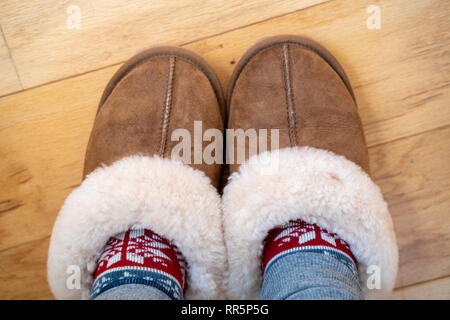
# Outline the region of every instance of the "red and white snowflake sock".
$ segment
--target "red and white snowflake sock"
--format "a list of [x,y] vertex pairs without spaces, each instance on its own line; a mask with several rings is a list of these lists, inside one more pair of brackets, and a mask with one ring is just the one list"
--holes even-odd
[[181,253],[177,247],[164,238],[149,230],[145,229],[138,230],[130,230],[110,238],[99,260],[95,274],[91,297],[93,299],[107,290],[126,284],[141,284],[150,286],[159,289],[172,299],[177,300],[182,299],[183,295],[185,280],[185,261]]
[[330,233],[326,230],[314,224],[310,224],[300,220],[296,220],[290,222],[283,226],[271,230],[266,239],[263,254],[263,274],[276,261],[287,255],[299,252],[308,252],[319,253],[332,256],[338,259],[353,269],[357,266],[357,262],[348,245],[345,241],[339,238],[336,234]]

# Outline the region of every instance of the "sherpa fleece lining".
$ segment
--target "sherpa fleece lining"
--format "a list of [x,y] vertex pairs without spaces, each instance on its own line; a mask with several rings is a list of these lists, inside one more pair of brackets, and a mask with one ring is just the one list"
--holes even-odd
[[[200,299],[221,298],[223,293],[222,282],[226,260],[226,251],[223,238],[220,197],[204,173],[175,161],[154,157],[132,156],[120,160],[107,167],[100,167],[87,176],[81,185],[68,196],[58,216],[54,226],[50,244],[48,262],[48,278],[51,289],[57,299],[89,299],[96,263],[110,237],[129,229],[148,228],[171,241],[181,250],[187,262],[187,289],[185,297],[189,299]],[[81,290],[69,290],[65,284],[71,273],[66,273],[69,265],[79,266],[81,270]]]
[[[260,294],[262,280],[261,261],[264,239],[272,228],[282,225],[293,219],[301,219],[309,223],[314,223],[338,235],[348,243],[359,264],[360,281],[365,297],[369,299],[385,297],[390,293],[395,283],[398,260],[398,251],[392,221],[386,204],[378,188],[370,178],[359,166],[343,157],[328,151],[309,147],[299,147],[268,152],[254,156],[241,166],[238,172],[234,173],[224,191],[223,201],[225,240],[227,246],[229,270],[225,280],[229,297],[237,299],[254,299]],[[366,284],[368,278],[376,268],[367,273],[367,267],[372,265],[379,267],[381,279],[381,289],[368,289]]]

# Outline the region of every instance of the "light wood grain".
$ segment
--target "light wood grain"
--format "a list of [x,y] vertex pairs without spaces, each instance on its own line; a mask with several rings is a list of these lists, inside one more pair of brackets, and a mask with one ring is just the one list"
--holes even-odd
[[450,210],[450,126],[447,127],[374,147],[369,149],[373,178],[380,187],[385,197],[394,220],[394,224],[400,252],[400,265],[398,278],[399,287],[450,275],[450,225],[447,220]]
[[[450,139],[450,126],[412,137],[380,145],[370,149],[375,181],[379,184],[388,202],[392,213],[400,251],[399,287],[419,282],[448,276],[450,269],[450,249],[448,245],[450,238],[450,226],[446,221],[450,206],[450,171],[447,164],[450,152],[447,147],[446,153],[439,152]],[[0,298],[50,298],[45,276],[48,241],[48,236],[41,238],[0,252],[0,269],[3,270],[0,280],[4,285],[0,290]],[[441,285],[437,282],[429,286],[436,291],[423,292],[423,298],[434,298],[437,294],[441,296],[448,292],[448,280]],[[405,291],[395,291],[394,299],[410,299],[421,298],[420,291],[408,287]],[[36,286],[28,286],[30,276],[36,282]],[[442,165],[447,166],[447,170],[440,170]],[[45,220],[51,222],[53,215]],[[435,157],[438,152],[443,157]],[[431,176],[433,183],[428,183]]]
[[46,264],[47,258],[47,254],[49,242],[49,237],[41,240],[30,242],[1,253],[0,266],[0,299],[54,299],[47,282]]
[[[368,30],[365,25],[367,15],[365,9],[373,1],[333,1],[191,43],[184,47],[200,52],[215,66],[222,84],[226,85],[236,63],[247,47],[263,36],[285,33],[304,33],[323,43],[342,63],[354,87],[369,146],[373,175],[386,198],[393,216],[400,249],[400,267],[397,288],[449,276],[450,272],[450,256],[448,213],[450,209],[450,139],[449,52],[450,46],[448,17],[450,13],[449,3],[437,0],[401,0],[378,2],[382,10],[382,30]],[[51,298],[45,281],[45,268],[48,240],[54,220],[66,196],[80,183],[84,152],[102,90],[119,64],[0,98],[0,242],[0,268],[8,272],[1,276],[0,297]],[[61,67],[65,77],[99,65],[96,59],[86,61],[81,59],[66,61],[67,65]],[[109,63],[119,56],[130,56],[120,38],[112,38],[119,52],[115,58],[102,57]],[[44,33],[35,40],[51,38],[52,33]],[[117,21],[105,19],[106,30]],[[26,72],[33,76],[37,69],[31,65]],[[171,35],[181,37],[184,33],[180,31]],[[31,275],[37,279],[29,286]],[[433,23],[423,23],[424,16]],[[61,41],[62,34],[52,35]],[[18,48],[28,43],[25,38]],[[47,14],[35,12],[35,16]],[[24,31],[31,32],[26,25]],[[2,3],[1,18],[4,13]]]
[[[0,99],[0,106],[3,116],[0,120],[0,153],[4,155],[1,164],[5,173],[2,177],[4,188],[0,194],[0,211],[5,211],[0,217],[0,223],[6,227],[1,229],[0,250],[16,245],[23,241],[31,241],[48,235],[55,215],[71,187],[80,183],[80,175],[85,147],[99,98],[105,84],[118,65],[63,81],[54,83]],[[323,41],[338,57],[347,69],[351,79],[366,78],[368,82],[354,86],[356,91],[369,145],[391,141],[402,137],[405,133],[413,134],[447,125],[450,121],[448,102],[448,90],[442,89],[432,103],[421,104],[422,98],[421,94],[410,96],[408,106],[386,102],[407,99],[414,90],[427,93],[422,83],[420,88],[401,87],[397,90],[389,90],[399,83],[415,83],[415,76],[408,73],[396,73],[381,81],[375,81],[378,75],[378,69],[383,70],[384,63],[389,63],[389,56],[371,57],[374,61],[361,58],[362,48],[352,45],[344,36],[353,33],[359,43],[364,34],[369,38],[375,31],[359,28],[353,29],[357,21],[365,19],[364,3],[354,7],[337,2],[327,3],[292,14],[191,44],[185,47],[201,52],[214,64],[224,85],[235,66],[229,61],[236,61],[242,52],[253,42],[267,32],[279,29],[279,33],[287,32],[286,27],[293,29],[304,29],[321,37],[320,31],[334,27],[343,35],[341,40],[332,41],[327,30],[328,40]],[[416,70],[422,61],[439,59],[434,51],[429,50],[430,56],[416,60],[412,58],[404,69]],[[428,80],[436,76],[443,81],[449,81],[430,66],[420,75]],[[399,17],[395,22],[407,24],[416,12],[412,9],[407,16],[399,9]],[[328,15],[328,28],[320,22],[316,23],[320,28],[311,30],[306,27],[313,24],[313,16],[318,22]],[[376,41],[368,41],[364,51],[371,52],[379,48]],[[411,114],[420,109],[420,114],[415,113],[415,121],[426,124],[410,127]],[[424,2],[436,10],[440,11],[440,1]],[[414,29],[404,33],[397,33],[396,37],[413,37]],[[387,128],[381,137],[376,130],[370,130],[370,126]],[[24,233],[23,239],[15,236],[12,225]],[[20,183],[21,175],[33,177],[28,183]],[[366,62],[373,65],[360,71],[354,65],[363,67]],[[416,0],[416,5],[423,10],[424,3]],[[397,127],[405,128],[400,136]],[[434,82],[428,82],[430,89],[434,88]],[[379,92],[380,85],[384,88],[384,92]],[[434,32],[434,27],[430,27],[429,33]],[[353,60],[349,61],[347,56],[353,56]],[[37,226],[30,228],[29,224]],[[435,24],[441,23],[436,19]],[[357,36],[358,31],[363,35]]]
[[402,288],[396,289],[393,294],[392,298],[398,300],[450,300],[450,277],[445,278],[439,279],[418,284]]
[[4,42],[4,37],[2,32],[0,28],[0,69],[1,73],[0,80],[0,96],[11,92],[18,91],[22,89],[22,87],[15,69],[14,64],[10,56],[9,50],[5,41]]
[[4,97],[0,101],[0,108],[2,115],[0,119],[0,175],[0,244],[0,250],[45,237],[50,234],[53,221],[66,196],[81,182],[81,173],[85,149],[96,110],[103,88],[116,68],[109,68],[97,72]]
[[[80,0],[71,1],[39,0],[30,1],[8,1],[1,4],[0,21],[24,87],[27,88],[89,71],[124,61],[138,50],[148,46],[161,43],[179,45],[297,10],[320,3],[326,0],[296,0],[278,1],[268,0],[256,1],[242,0],[230,1],[222,0],[218,1],[200,0],[172,1],[163,0],[141,1],[104,0],[100,1]],[[77,5],[80,11],[80,29],[68,29],[66,22],[72,16],[67,11],[69,5]]]
[[[448,124],[450,113],[449,103],[450,99],[450,22],[448,18],[450,14],[450,2],[436,1],[413,0],[411,1],[382,1],[378,3],[381,9],[382,24],[380,30],[369,30],[366,26],[367,13],[366,8],[374,1],[332,1],[276,19],[271,20],[188,45],[188,48],[201,52],[214,64],[225,88],[236,63],[244,51],[257,40],[266,36],[281,34],[302,33],[325,45],[336,57],[343,66],[354,88],[368,143],[371,146],[429,130]],[[431,22],[424,24],[424,19]]]

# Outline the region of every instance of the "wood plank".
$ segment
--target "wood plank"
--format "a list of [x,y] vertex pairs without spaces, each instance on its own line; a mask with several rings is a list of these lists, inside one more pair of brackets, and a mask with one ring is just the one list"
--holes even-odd
[[[383,143],[446,125],[450,117],[450,110],[448,106],[450,99],[450,36],[449,27],[450,3],[438,0],[387,1],[377,2],[380,7],[382,22],[380,30],[369,30],[366,26],[367,13],[366,9],[374,1],[337,1],[329,2],[279,18],[271,20],[188,45],[187,47],[201,52],[215,65],[225,89],[235,64],[244,51],[258,39],[267,36],[300,32],[322,43],[332,52],[344,67],[354,88],[369,146]],[[433,23],[423,23],[424,14]]]
[[2,33],[1,28],[0,29],[0,68],[1,72],[0,83],[0,96],[13,92],[21,90],[22,88],[21,84],[15,69],[14,64],[10,56],[9,50]]
[[[99,99],[105,85],[117,67],[113,67],[75,78],[4,97],[0,101],[0,109],[2,113],[0,120],[0,183],[3,187],[0,190],[0,250],[45,237],[50,234],[52,225],[58,211],[69,192],[80,183],[84,154]],[[77,97],[69,100],[68,97]]]
[[0,299],[53,299],[53,296],[48,285],[46,269],[47,252],[49,243],[49,238],[31,242],[11,249],[5,252],[1,252],[0,267],[0,281],[2,284],[0,287]]
[[[450,208],[450,172],[448,162],[450,152],[447,147],[446,153],[439,157],[433,156],[450,140],[450,127],[448,127],[398,141],[380,145],[369,150],[374,163],[373,170],[375,178],[389,202],[391,212],[393,216],[400,249],[399,287],[427,279],[448,276],[450,269],[450,249],[448,245],[450,236],[450,225],[443,223]],[[0,280],[3,284],[0,290],[0,298],[25,298],[29,299],[44,298],[51,298],[45,276],[48,241],[48,237],[0,251]],[[394,299],[429,299],[449,297],[449,285],[447,280],[441,284],[437,281],[394,291]],[[429,183],[429,177],[434,177],[433,183]]]
[[[222,83],[226,84],[236,62],[246,47],[264,35],[302,31],[325,44],[343,64],[355,88],[368,141],[371,146],[370,153],[374,176],[388,200],[394,219],[401,250],[401,268],[398,287],[449,275],[448,228],[444,222],[449,211],[449,165],[448,128],[450,121],[448,102],[448,77],[443,76],[443,71],[448,72],[448,35],[445,28],[448,5],[439,1],[402,1],[381,3],[383,19],[382,29],[374,31],[365,29],[365,8],[370,2],[337,1],[328,3],[190,44],[186,46],[203,54],[215,65]],[[0,184],[0,262],[3,255],[26,242],[35,241],[49,236],[56,215],[67,194],[80,183],[84,152],[100,95],[106,83],[118,66],[114,66],[76,77],[0,98]],[[425,11],[434,24],[422,24],[417,20]]]
[[[160,0],[146,1],[133,0],[124,2],[120,0],[104,0],[100,1],[80,0],[75,1],[34,0],[30,1],[8,1],[1,5],[0,20],[24,87],[28,88],[121,62],[144,47],[161,43],[179,45],[190,42],[246,25],[291,12],[326,1],[324,0],[292,0],[284,1],[262,0],[213,1],[203,0],[173,1]],[[67,13],[69,5],[78,5],[80,17],[80,29],[67,27],[68,18],[74,17],[74,12]],[[69,26],[76,25],[69,22]]]
[[431,281],[429,281],[415,285],[401,288],[395,290],[392,298],[398,300],[450,300],[450,276],[445,278],[438,279]]
[[380,187],[389,206],[390,211],[393,217],[400,253],[400,265],[397,285],[400,287],[450,275],[450,225],[448,221],[448,214],[450,210],[450,150],[449,146],[450,136],[450,125],[445,128],[435,130],[408,138],[377,146],[369,149],[373,178]]
[[[12,164],[3,171],[9,173],[2,179],[8,179],[6,195],[2,194],[3,210],[11,210],[19,205],[24,204],[21,208],[17,208],[14,214],[3,214],[1,218],[5,226],[15,225],[17,219],[21,220],[28,238],[22,241],[30,241],[48,234],[50,224],[40,216],[55,215],[61,203],[69,191],[62,192],[61,190],[78,184],[83,152],[98,99],[105,82],[116,66],[80,77],[3,99],[0,105],[4,116],[1,128],[11,130],[3,135],[5,143],[1,150],[6,150],[10,155]],[[211,60],[215,62],[230,60],[221,58],[228,46],[221,45],[224,39],[221,35],[219,40],[207,40],[187,46],[196,49],[205,49],[200,51],[211,57],[208,46],[215,41],[213,48],[219,48]],[[13,179],[15,174],[25,168],[36,173],[34,182],[39,181],[37,186],[29,186]],[[17,237],[7,229],[1,231],[4,236],[0,241],[0,248],[16,245]],[[319,8],[329,10],[330,13],[337,12],[338,16],[343,15],[344,10],[334,4],[328,4]],[[223,82],[232,69],[232,65],[225,63],[226,68],[218,68]],[[434,115],[437,121],[448,121],[448,117],[428,109],[430,115]],[[49,169],[52,163],[53,168],[62,165],[66,168],[65,172],[55,172]],[[377,120],[382,117],[382,113],[367,113],[376,119],[371,122],[381,124]],[[29,224],[47,225],[45,228],[28,228]],[[39,132],[31,139],[23,139],[31,132]],[[283,24],[279,21],[274,21],[272,28]],[[77,97],[76,101],[67,101],[67,97]],[[431,108],[435,105],[425,105],[418,109]],[[40,145],[40,141],[53,141],[54,146],[47,142]],[[232,46],[228,55],[233,57],[234,50]],[[296,14],[294,18],[288,17],[290,23],[297,19]],[[54,174],[55,181],[48,179],[50,174]],[[71,128],[70,134],[60,128]],[[368,131],[368,140],[371,141],[371,131]],[[55,132],[60,140],[55,142]],[[317,11],[316,7],[306,11]],[[372,99],[383,98],[372,95]],[[37,123],[29,119],[40,119]],[[41,198],[49,195],[46,201]],[[262,28],[266,30],[268,22]],[[236,32],[248,32],[243,29]],[[226,43],[233,43],[230,38]],[[64,177],[67,173],[72,178]],[[245,46],[241,45],[240,49],[244,50]],[[63,178],[64,184],[59,183]],[[23,211],[23,215],[16,214]],[[21,153],[23,157],[17,158]],[[6,158],[3,163],[8,163]],[[248,28],[253,30],[255,26]],[[365,109],[363,104],[362,113]],[[47,204],[42,208],[43,203]]]

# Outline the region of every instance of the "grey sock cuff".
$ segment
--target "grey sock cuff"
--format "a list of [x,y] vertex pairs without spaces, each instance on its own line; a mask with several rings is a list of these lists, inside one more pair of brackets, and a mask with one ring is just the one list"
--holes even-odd
[[312,299],[318,300],[329,299],[364,299],[362,291],[359,282],[358,273],[356,267],[351,268],[340,260],[335,257],[321,253],[305,252],[300,251],[283,257],[274,262],[266,271],[260,296],[260,299],[273,300],[293,299],[297,300]]
[[147,285],[141,284],[123,284],[125,285],[118,286],[105,291],[98,295],[94,300],[171,300],[170,297],[163,292],[153,287]]

